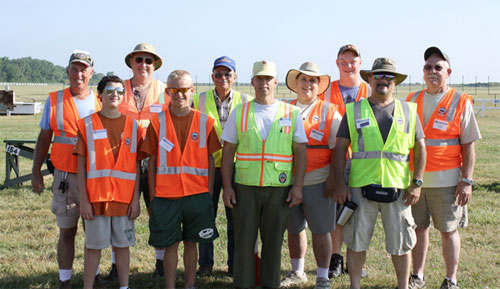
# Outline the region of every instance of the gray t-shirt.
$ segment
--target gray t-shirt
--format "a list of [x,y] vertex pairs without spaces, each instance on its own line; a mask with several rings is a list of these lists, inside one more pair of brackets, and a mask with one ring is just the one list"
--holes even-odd
[[[394,101],[384,107],[379,107],[372,103],[368,97],[370,105],[378,124],[384,142],[384,144],[386,140],[392,125],[394,109]],[[350,139],[349,129],[346,114],[345,114],[341,122],[337,135],[339,137]],[[425,137],[421,123],[418,119],[418,114],[417,118],[415,130],[415,140],[417,141]]]

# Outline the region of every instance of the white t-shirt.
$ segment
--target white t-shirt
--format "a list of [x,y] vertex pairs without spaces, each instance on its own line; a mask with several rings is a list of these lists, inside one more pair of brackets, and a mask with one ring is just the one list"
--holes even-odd
[[[325,182],[329,173],[330,167],[329,165],[320,169],[307,173],[304,178],[304,186],[312,185],[320,183]],[[332,123],[330,127],[330,134],[329,138],[328,143],[330,150],[335,148],[336,137],[339,126],[342,119],[342,116],[336,111],[333,118]],[[316,99],[312,104],[308,104],[304,105],[297,101],[296,106],[301,110],[301,114],[303,121],[307,118],[318,101]]]
[[[262,105],[254,102],[254,115],[257,127],[262,139],[266,141],[267,136],[279,107],[279,101],[275,101],[272,105]],[[221,141],[237,144],[238,140],[236,124],[236,108],[231,113],[228,118],[221,136]],[[294,129],[293,137],[293,141],[297,143],[307,143],[307,137],[303,125],[302,117],[298,113]]]
[[[481,136],[474,113],[472,104],[468,101],[467,102],[461,117],[460,124],[460,143],[465,144],[481,139]],[[461,167],[447,170],[430,172],[424,173],[424,182],[423,187],[429,188],[434,187],[445,187],[456,186],[461,178]],[[431,117],[437,106],[448,91],[433,95],[425,92],[423,98],[424,129],[428,121]]]

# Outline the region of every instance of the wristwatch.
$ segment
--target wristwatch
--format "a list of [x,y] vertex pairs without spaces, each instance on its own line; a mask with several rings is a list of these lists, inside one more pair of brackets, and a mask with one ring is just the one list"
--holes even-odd
[[469,185],[473,185],[474,183],[473,179],[463,178],[462,177],[461,181]]
[[423,184],[424,183],[422,179],[413,179],[412,181],[417,187],[421,187]]

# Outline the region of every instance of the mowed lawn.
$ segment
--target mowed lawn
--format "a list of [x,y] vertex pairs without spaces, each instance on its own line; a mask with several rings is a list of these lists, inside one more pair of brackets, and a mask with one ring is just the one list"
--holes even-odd
[[[56,256],[56,247],[58,232],[54,215],[50,212],[51,192],[48,188],[41,196],[33,194],[27,181],[23,185],[0,190],[0,288],[54,288],[58,279]],[[477,156],[476,160],[475,179],[477,184],[474,188],[473,197],[469,207],[469,226],[460,231],[462,239],[462,249],[459,273],[460,288],[500,288],[500,244],[498,236],[500,231],[500,219],[497,214],[500,203],[500,184],[498,175],[500,160],[500,136],[498,132],[500,120],[500,111],[486,111],[484,118],[478,118],[483,139],[476,143]],[[147,244],[149,235],[147,212],[142,204],[142,213],[136,222],[137,245],[131,249],[130,288],[164,288],[164,279],[151,277],[154,267],[154,250]],[[362,281],[362,288],[396,288],[395,274],[389,256],[385,251],[383,230],[379,221],[367,258],[366,270],[369,276]],[[215,243],[215,273],[212,277],[196,278],[197,288],[232,288],[232,280],[225,275],[227,253],[226,253],[225,218],[221,201],[217,218],[218,229],[221,236]],[[35,139],[39,131],[38,124],[42,115],[33,116],[0,116],[0,141],[4,147],[3,141],[7,139]],[[438,288],[444,277],[444,266],[441,256],[439,232],[432,228],[430,238],[431,242],[426,269],[427,288]],[[48,91],[60,89],[62,86],[55,86],[14,87],[19,101],[45,101]],[[84,234],[81,225],[77,236],[73,280],[74,288],[82,288]],[[311,246],[306,257],[306,269],[309,281],[305,288],[314,288],[316,268]],[[101,262],[101,272],[106,275],[111,265],[111,249],[104,250]],[[282,252],[282,272],[284,276],[290,269],[290,265],[285,233],[285,241]],[[343,276],[333,282],[333,288],[349,288],[349,276]],[[5,178],[5,152],[2,148],[0,152],[0,184]],[[182,250],[179,251],[178,289],[183,286]],[[25,175],[31,171],[31,161],[20,157],[21,171]],[[483,87],[474,98],[493,98],[493,95],[487,95],[487,90]],[[397,98],[403,98],[408,91],[408,87],[399,87]],[[286,97],[288,90],[283,86],[279,87],[280,97]],[[44,178],[46,187],[50,188],[53,179],[49,176]],[[240,90],[251,94],[251,87],[240,86]],[[119,288],[116,283],[108,288]],[[202,92],[204,88],[199,87],[197,91]],[[473,93],[474,89],[465,89]]]

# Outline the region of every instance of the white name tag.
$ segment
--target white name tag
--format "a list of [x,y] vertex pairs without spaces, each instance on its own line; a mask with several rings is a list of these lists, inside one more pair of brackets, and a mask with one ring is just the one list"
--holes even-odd
[[174,144],[164,137],[164,138],[161,139],[159,144],[161,147],[169,152],[173,149],[174,145]]
[[103,130],[94,130],[93,132],[93,136],[94,140],[104,139],[107,138],[107,130],[105,129],[101,129]]
[[357,119],[356,122],[356,129],[359,129],[365,127],[370,126],[370,119]]
[[152,104],[150,107],[150,112],[153,113],[160,113],[162,110],[162,105],[160,104]]
[[150,120],[139,120],[140,124],[145,128],[147,128],[149,126],[150,122]]
[[285,118],[281,118],[279,121],[281,127],[291,127],[292,125],[291,119]]
[[324,133],[320,131],[313,129],[312,129],[310,134],[309,137],[309,138],[319,141],[321,141],[324,135]]
[[436,119],[435,120],[433,124],[433,128],[444,131],[446,131],[448,126],[448,122]]

